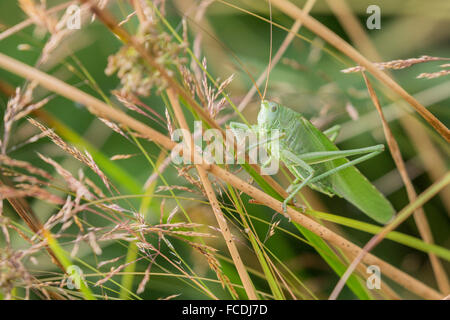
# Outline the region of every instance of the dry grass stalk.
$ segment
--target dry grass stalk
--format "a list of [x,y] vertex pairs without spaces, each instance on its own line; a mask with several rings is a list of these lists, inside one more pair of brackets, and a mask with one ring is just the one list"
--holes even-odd
[[190,188],[183,186],[173,185],[169,185],[171,186],[158,186],[156,191],[155,191],[156,193],[164,191],[177,190],[183,191],[191,193],[195,193],[196,191],[191,188]]
[[[449,60],[446,58],[427,56],[425,55],[418,58],[413,58],[402,60],[403,59],[389,61],[387,62],[382,62],[374,63],[372,64],[381,70],[387,69],[396,70],[407,68],[413,65],[426,62],[432,61],[436,61]],[[340,71],[346,73],[350,73],[361,72],[366,70],[366,68],[362,66],[358,66],[349,68]]]
[[89,4],[92,12],[115,34],[126,44],[134,48],[137,52],[154,71],[155,69],[167,83],[168,86],[170,87],[183,97],[208,124],[217,129],[222,130],[215,122],[211,120],[207,113],[191,96],[168,72],[154,57],[150,55],[147,49],[134,37],[129,34],[129,33],[119,26],[109,12],[101,9],[89,0],[80,0],[81,3]]
[[111,162],[112,161],[121,160],[129,159],[137,155],[133,154],[117,154],[115,155],[110,157]]
[[[16,33],[33,24],[34,22],[35,21],[31,18],[27,18],[29,19],[24,20],[18,24],[0,33],[0,41]],[[46,10],[44,14],[46,15],[50,15],[59,11],[63,10],[75,2],[76,1],[70,1],[63,3]]]
[[216,258],[211,252],[218,251],[213,248],[203,245],[199,245],[195,243],[191,243],[194,249],[195,249],[206,258],[209,266],[216,274],[218,278],[221,283],[223,288],[228,287],[233,297],[238,298],[239,296],[235,290],[231,282],[227,276],[223,272],[219,262]]
[[39,168],[37,168],[25,161],[17,160],[4,155],[0,155],[0,163],[7,166],[16,167],[24,169],[29,172],[29,173],[38,175],[46,179],[51,180],[52,176],[45,171]]
[[441,70],[441,71],[430,73],[422,73],[417,76],[417,78],[433,79],[436,78],[447,75],[450,75],[450,70]]
[[45,2],[40,2],[40,4],[36,4],[34,0],[19,0],[19,4],[21,8],[30,18],[35,25],[45,28],[51,32],[55,32],[56,21],[54,18],[47,14],[45,6]]
[[130,140],[130,139],[120,127],[116,124],[103,118],[99,118],[100,122],[101,121],[107,126],[117,133],[121,135],[127,139]]
[[28,120],[31,124],[35,126],[43,132],[46,132],[48,137],[57,145],[66,152],[73,157],[83,163],[87,163],[88,161],[84,155],[77,149],[74,147],[67,144],[64,140],[51,130],[50,130],[40,123],[32,118],[28,118]]
[[163,117],[157,112],[148,106],[143,102],[135,95],[131,93],[126,93],[115,90],[112,93],[125,107],[146,117],[156,122],[163,127],[165,121]]
[[27,106],[31,104],[32,98],[32,93],[37,83],[32,83],[28,88],[24,90],[20,88],[16,88],[15,94],[10,98],[7,104],[3,119],[4,128],[3,129],[3,136],[1,141],[0,139],[0,148],[2,154],[6,154],[7,149],[11,133],[12,128],[14,124],[17,120],[20,120],[20,116],[27,107]]
[[103,173],[95,162],[92,157],[86,150],[84,155],[77,149],[74,147],[69,145],[61,138],[55,133],[44,126],[37,121],[31,118],[28,118],[28,121],[38,128],[43,132],[46,132],[47,136],[57,145],[62,149],[78,160],[86,165],[95,173],[99,176],[107,188],[110,190],[110,186],[109,181],[105,174]]
[[70,99],[86,106],[91,112],[100,117],[120,123],[125,123],[134,124],[129,126],[140,133],[145,135],[148,139],[163,142],[165,148],[171,148],[175,146],[175,142],[168,139],[162,134],[150,128],[144,124],[118,110],[112,108],[101,101],[82,91],[61,81],[55,81],[55,78],[36,69],[28,66],[22,63],[18,63],[18,61],[0,53],[0,66],[5,69],[13,72],[26,78],[34,78],[39,79],[39,83],[51,91],[60,93]]
[[61,204],[65,202],[59,197],[52,194],[45,190],[35,186],[24,185],[22,189],[14,188],[2,185],[4,186],[0,186],[0,200],[16,198],[32,197],[36,198],[56,204]]

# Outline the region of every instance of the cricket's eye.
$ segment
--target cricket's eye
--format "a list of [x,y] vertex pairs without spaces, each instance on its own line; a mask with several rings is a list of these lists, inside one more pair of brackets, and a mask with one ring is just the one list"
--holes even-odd
[[276,107],[275,105],[271,107],[271,112],[276,112],[277,110],[277,105]]

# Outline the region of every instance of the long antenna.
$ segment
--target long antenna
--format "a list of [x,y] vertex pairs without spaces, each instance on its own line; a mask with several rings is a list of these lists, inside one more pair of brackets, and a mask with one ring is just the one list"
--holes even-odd
[[270,72],[271,68],[272,58],[272,46],[273,36],[272,15],[272,11],[271,0],[269,0],[269,7],[270,27],[270,41],[269,60],[269,65],[268,65],[266,81],[264,91],[262,98],[263,101],[265,98],[268,86]]
[[[195,25],[200,30],[209,37],[215,41],[227,52],[232,55],[232,56],[236,61],[239,66],[247,75],[254,86],[260,98],[263,99],[263,95],[259,89],[257,83],[252,75],[243,62],[239,58],[234,51],[219,39],[208,31],[208,30],[204,28],[197,22],[186,14],[179,10],[175,8],[178,13],[185,18],[191,23]],[[226,5],[230,5],[228,3],[218,0],[220,2]],[[241,9],[243,8],[237,7],[235,9]],[[261,19],[257,16],[255,17]],[[198,62],[199,66],[201,64]]]

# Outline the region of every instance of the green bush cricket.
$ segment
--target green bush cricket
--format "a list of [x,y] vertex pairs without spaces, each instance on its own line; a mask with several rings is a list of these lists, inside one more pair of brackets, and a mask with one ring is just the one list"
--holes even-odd
[[[283,209],[286,214],[287,205],[305,185],[330,196],[336,195],[345,199],[354,205],[371,218],[380,223],[385,224],[393,218],[395,211],[391,204],[367,179],[354,165],[358,164],[375,156],[384,150],[384,145],[377,145],[363,148],[347,150],[339,150],[334,143],[340,127],[336,126],[322,132],[318,129],[308,120],[299,113],[276,103],[262,100],[258,118],[258,123],[250,128],[245,124],[234,122],[230,122],[230,127],[236,135],[239,130],[250,130],[260,135],[268,136],[275,129],[282,133],[275,139],[262,141],[271,158],[275,153],[270,151],[277,142],[279,159],[275,159],[283,162],[295,178],[287,190],[290,195],[283,201]],[[358,156],[352,160],[347,160],[348,156]]]

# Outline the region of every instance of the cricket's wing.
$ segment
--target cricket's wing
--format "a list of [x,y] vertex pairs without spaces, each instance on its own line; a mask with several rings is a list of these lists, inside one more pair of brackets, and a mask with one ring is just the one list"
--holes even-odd
[[374,220],[380,223],[385,224],[389,222],[395,214],[395,211],[390,202],[375,187],[356,167],[349,167],[337,173],[333,178],[333,188],[336,193],[350,202]]
[[[351,166],[336,173],[327,178],[329,184],[331,184],[331,188],[338,196],[342,197],[354,205],[377,222],[385,224],[391,220],[395,214],[395,211],[391,204],[380,191],[376,189],[374,185],[355,167]],[[303,128],[308,130],[308,137],[311,137],[303,143],[311,143],[311,145],[302,150],[303,152],[339,150],[320,130],[319,130],[310,123],[307,119],[303,118]],[[348,160],[344,158],[324,162],[328,167],[335,168],[348,162]]]

